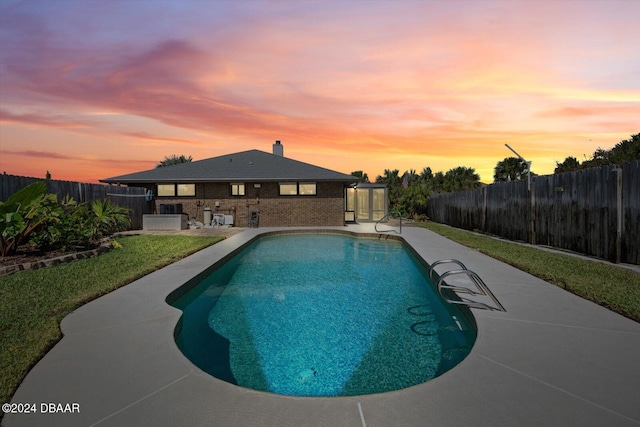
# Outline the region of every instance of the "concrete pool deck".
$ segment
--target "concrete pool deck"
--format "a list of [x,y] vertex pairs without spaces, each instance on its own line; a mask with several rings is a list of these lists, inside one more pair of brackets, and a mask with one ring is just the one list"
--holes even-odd
[[[260,233],[287,229],[260,228],[248,229],[87,304],[67,316],[60,325],[65,336],[28,374],[11,402],[36,404],[39,413],[43,404],[78,404],[79,413],[6,414],[2,426],[331,426],[370,427],[393,426],[640,426],[640,324],[628,319],[505,264],[418,227],[403,227],[402,236],[429,264],[444,258],[457,258],[480,276],[508,311],[504,312],[471,309],[478,325],[478,340],[468,357],[454,369],[426,383],[398,391],[373,395],[333,398],[305,398],[282,396],[245,389],[223,382],[204,373],[184,357],[176,345],[172,334],[182,312],[164,302],[169,293]],[[343,231],[371,233],[373,224],[335,228]]]

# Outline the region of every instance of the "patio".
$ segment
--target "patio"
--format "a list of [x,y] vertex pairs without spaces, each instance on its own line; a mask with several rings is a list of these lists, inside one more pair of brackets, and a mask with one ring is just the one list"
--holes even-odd
[[[382,394],[334,398],[303,398],[282,396],[245,389],[220,381],[199,370],[184,357],[173,340],[173,330],[182,313],[165,302],[166,295],[194,276],[261,233],[287,229],[265,228],[238,230],[227,239],[85,305],[66,317],[61,324],[64,338],[33,368],[12,399],[14,403],[35,403],[39,412],[43,403],[78,405],[79,411],[70,413],[6,414],[2,424],[6,426],[131,426],[148,425],[171,426],[342,426],[363,427],[386,426],[495,426],[640,425],[640,370],[637,365],[640,352],[640,324],[628,319],[505,264],[418,227],[403,227],[402,237],[429,263],[444,258],[457,258],[481,276],[506,309],[506,313],[472,309],[478,325],[478,337],[472,352],[460,365],[434,380],[403,390]],[[328,228],[355,232],[373,233],[373,224]]]

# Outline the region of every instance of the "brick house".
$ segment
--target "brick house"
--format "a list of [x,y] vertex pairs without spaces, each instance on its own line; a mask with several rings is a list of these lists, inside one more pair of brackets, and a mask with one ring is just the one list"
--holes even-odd
[[273,154],[257,150],[250,150],[192,162],[163,167],[104,179],[100,182],[113,184],[143,187],[151,191],[154,213],[167,213],[167,206],[175,207],[197,221],[204,221],[205,208],[211,209],[213,215],[232,215],[235,226],[247,226],[252,212],[258,212],[260,226],[331,226],[344,225],[347,189],[352,187],[357,181],[356,177],[284,157],[282,144],[277,140],[273,147]]

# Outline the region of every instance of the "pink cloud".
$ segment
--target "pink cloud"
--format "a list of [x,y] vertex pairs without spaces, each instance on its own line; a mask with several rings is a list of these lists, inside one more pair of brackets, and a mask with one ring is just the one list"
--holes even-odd
[[594,106],[582,107],[562,107],[540,112],[541,113],[536,114],[540,117],[578,117],[601,116],[636,116],[640,121],[640,109],[636,106],[630,105],[624,106],[592,105]]
[[76,117],[72,117],[68,114],[58,114],[35,112],[30,112],[22,114],[14,113],[0,109],[0,123],[8,123],[43,126],[47,127],[56,128],[76,129],[90,126],[94,126],[98,123],[85,120],[80,120]]
[[18,151],[4,150],[0,150],[0,154],[4,156],[8,155],[12,155],[25,157],[40,158],[45,159],[66,160],[73,159],[73,157],[54,152],[36,151],[30,150]]
[[[460,155],[486,157],[490,151],[501,160],[504,141],[562,141],[591,132],[602,132],[604,124],[616,124],[614,133],[632,134],[639,102],[632,97],[639,84],[629,49],[619,39],[638,40],[638,27],[624,25],[626,5],[618,3],[619,12],[597,5],[518,2],[470,2],[410,2],[342,3],[327,7],[312,3],[290,9],[288,3],[233,4],[219,1],[188,15],[177,2],[170,17],[145,6],[133,3],[125,17],[120,4],[100,3],[101,16],[86,22],[83,5],[63,13],[51,6],[41,13],[2,13],[0,24],[10,37],[0,53],[2,70],[0,122],[70,131],[87,138],[83,149],[92,152],[93,137],[109,140],[123,157],[135,145],[194,148],[203,158],[264,143],[266,150],[275,138],[285,141],[290,153],[352,156],[356,163],[364,154],[385,158],[389,153],[411,157],[422,156],[426,167],[432,157],[447,157],[454,167]],[[617,81],[612,84],[605,64],[614,42]],[[109,121],[91,115],[102,110],[111,115]],[[620,95],[632,100],[621,107],[614,98]],[[136,128],[135,117],[145,118],[146,128]],[[2,142],[17,152],[20,141]],[[581,44],[580,38],[598,39],[598,43]],[[611,22],[597,19],[600,9],[604,13]],[[593,46],[599,46],[595,62],[592,58]],[[122,25],[112,17],[122,15]],[[28,3],[12,9],[28,9]],[[597,105],[587,102],[598,96]],[[154,19],[154,28],[144,29]],[[152,122],[165,124],[153,129]]]
[[202,145],[201,142],[188,139],[176,138],[163,137],[146,133],[147,132],[122,132],[122,135],[129,136],[138,139],[147,141],[164,142],[183,144],[190,145]]

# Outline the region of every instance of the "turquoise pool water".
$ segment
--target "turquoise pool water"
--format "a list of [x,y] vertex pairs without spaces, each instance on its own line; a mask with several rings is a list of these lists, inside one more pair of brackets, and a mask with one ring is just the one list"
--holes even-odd
[[340,234],[284,234],[263,237],[252,243],[173,303],[184,312],[181,322],[176,329],[176,341],[181,350],[194,364],[215,377],[243,387],[280,394],[299,396],[343,396],[369,394],[401,389],[425,382],[449,370],[466,357],[475,342],[476,332],[470,312],[445,303],[438,296],[423,267],[400,241],[356,237]]

